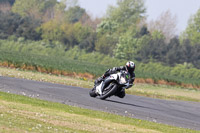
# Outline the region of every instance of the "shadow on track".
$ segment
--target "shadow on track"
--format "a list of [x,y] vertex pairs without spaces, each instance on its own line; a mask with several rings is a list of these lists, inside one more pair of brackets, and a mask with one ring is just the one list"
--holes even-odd
[[135,107],[143,108],[148,109],[160,111],[164,111],[165,110],[161,110],[153,108],[143,106],[130,103],[127,103],[118,101],[110,100],[106,99],[105,101],[116,103],[120,104],[127,105]]

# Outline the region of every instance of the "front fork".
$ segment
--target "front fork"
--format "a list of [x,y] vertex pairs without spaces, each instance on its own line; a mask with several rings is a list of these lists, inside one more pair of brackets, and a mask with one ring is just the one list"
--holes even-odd
[[101,95],[102,95],[102,90],[103,80],[100,85],[96,86],[96,91],[95,89],[96,94]]

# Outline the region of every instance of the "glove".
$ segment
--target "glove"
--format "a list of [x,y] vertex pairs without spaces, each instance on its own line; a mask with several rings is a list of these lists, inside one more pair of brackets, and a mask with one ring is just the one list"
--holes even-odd
[[131,88],[133,85],[134,84],[130,84],[129,82],[129,85],[125,88],[127,89]]

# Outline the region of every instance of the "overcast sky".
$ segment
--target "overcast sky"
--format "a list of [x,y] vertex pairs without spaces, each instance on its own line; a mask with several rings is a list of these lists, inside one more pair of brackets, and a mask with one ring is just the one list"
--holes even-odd
[[[170,10],[172,14],[177,16],[177,29],[178,29],[177,33],[183,32],[182,31],[186,28],[188,20],[191,15],[195,14],[200,7],[200,0],[145,0],[145,5],[147,9],[148,21],[153,19],[154,20],[163,12]],[[94,17],[98,16],[101,17],[104,15],[105,15],[108,5],[116,5],[116,1],[118,0],[79,0],[79,3],[81,7],[85,8],[88,13]]]

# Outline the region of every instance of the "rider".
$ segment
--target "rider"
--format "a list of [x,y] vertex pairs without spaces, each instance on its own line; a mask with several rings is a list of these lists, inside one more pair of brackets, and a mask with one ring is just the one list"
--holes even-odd
[[[133,86],[132,85],[135,79],[135,72],[134,74],[135,67],[135,63],[131,61],[128,61],[125,66],[115,67],[111,69],[109,69],[100,77],[96,80],[94,84],[95,84],[95,86],[101,83],[104,79],[110,75],[120,71],[123,70],[124,70],[130,73],[131,77],[129,81],[129,82],[131,85],[130,84],[129,88]],[[117,95],[118,97],[123,98],[125,95],[125,90],[123,90],[118,94]]]

